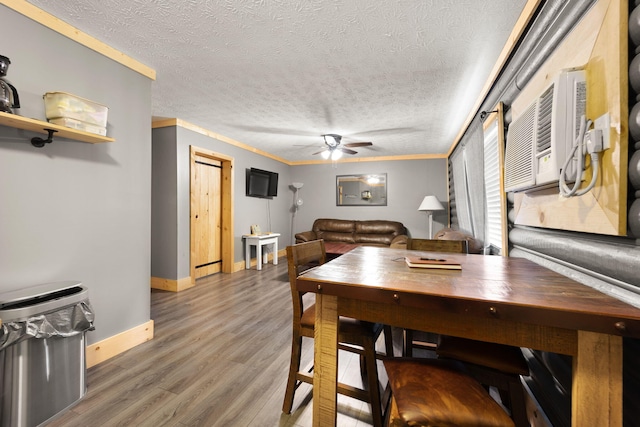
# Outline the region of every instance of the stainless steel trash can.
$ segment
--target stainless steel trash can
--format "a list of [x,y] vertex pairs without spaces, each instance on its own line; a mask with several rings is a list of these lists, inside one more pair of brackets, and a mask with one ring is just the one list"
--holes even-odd
[[0,295],[0,317],[2,324],[0,331],[0,426],[30,427],[41,425],[78,402],[86,394],[85,332],[93,328],[93,312],[88,299],[88,289],[79,282],[67,281],[41,285]]

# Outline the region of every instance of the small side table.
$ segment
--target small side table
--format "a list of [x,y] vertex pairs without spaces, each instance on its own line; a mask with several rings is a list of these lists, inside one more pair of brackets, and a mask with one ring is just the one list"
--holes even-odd
[[257,271],[262,269],[262,263],[268,263],[268,253],[262,253],[262,246],[269,245],[273,245],[273,264],[278,265],[278,241],[279,233],[262,233],[260,234],[251,234],[242,236],[245,241],[245,268],[250,270],[251,252],[251,246],[256,246]]

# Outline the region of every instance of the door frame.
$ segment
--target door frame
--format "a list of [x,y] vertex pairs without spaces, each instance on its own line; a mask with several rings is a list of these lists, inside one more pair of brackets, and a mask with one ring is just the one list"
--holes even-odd
[[221,273],[232,273],[234,265],[233,214],[233,166],[234,158],[229,156],[196,146],[190,145],[190,249],[190,275],[192,284],[195,284],[195,261],[196,257],[195,232],[195,220],[193,212],[195,211],[196,196],[193,191],[195,187],[195,164],[196,156],[200,156],[221,162],[221,249]]

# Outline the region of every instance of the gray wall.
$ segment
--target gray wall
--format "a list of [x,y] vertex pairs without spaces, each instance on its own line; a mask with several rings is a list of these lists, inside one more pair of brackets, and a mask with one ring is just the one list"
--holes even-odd
[[[244,260],[243,234],[250,234],[250,224],[259,224],[262,230],[282,233],[279,241],[282,248],[290,239],[290,225],[287,213],[290,205],[288,186],[291,181],[291,167],[283,163],[179,126],[153,129],[153,157],[154,161],[153,180],[153,216],[152,243],[153,251],[151,276],[176,280],[189,276],[190,236],[189,212],[190,208],[189,189],[190,182],[189,159],[191,145],[234,158],[233,186],[234,222],[234,263]],[[262,199],[245,196],[245,170],[252,167],[279,173],[278,196],[272,199]],[[156,245],[155,241],[168,243],[166,245]],[[156,212],[156,207],[169,210]]]
[[[345,163],[316,165],[304,165],[292,167],[292,182],[300,182],[304,184],[299,193],[299,197],[303,199],[304,203],[295,216],[293,227],[296,233],[310,229],[315,218],[366,219],[378,219],[400,221],[407,227],[411,236],[417,238],[428,238],[428,213],[417,211],[425,195],[435,195],[447,208],[447,168],[445,158],[432,160],[413,160]],[[387,173],[387,206],[336,206],[336,175],[364,174],[365,173]],[[447,210],[434,213],[433,233],[447,226],[448,220]],[[293,206],[294,191],[289,188],[289,206]]]
[[[178,181],[176,139],[176,127],[166,127],[152,130],[152,179],[151,248],[151,275],[155,277],[171,279],[175,280],[189,275],[189,266],[187,257],[186,276],[179,276],[178,271],[179,262],[178,249],[178,238],[177,229],[179,208],[177,203],[178,187]],[[190,256],[187,251],[183,256]]]
[[[446,159],[393,161],[290,166],[269,158],[181,127],[169,127],[153,129],[153,155],[152,276],[175,280],[189,276],[190,237],[189,230],[189,154],[191,145],[234,157],[234,262],[244,261],[244,245],[241,235],[249,233],[250,224],[259,224],[263,231],[281,232],[280,249],[291,243],[294,233],[309,230],[315,218],[323,217],[351,219],[380,219],[395,220],[404,223],[413,237],[426,238],[428,233],[427,213],[416,211],[424,196],[430,194],[436,195],[446,207],[447,203]],[[388,206],[358,207],[336,206],[336,175],[368,173],[387,173],[388,187]],[[278,196],[271,200],[245,197],[245,169],[251,167],[279,172]],[[293,182],[305,183],[299,194],[305,203],[294,216],[294,199]],[[447,225],[447,210],[434,214],[434,232]]]
[[[244,260],[244,248],[242,238],[242,234],[250,234],[250,224],[258,224],[263,231],[281,232],[281,246],[288,238],[288,222],[285,213],[288,208],[287,192],[285,187],[290,180],[290,166],[272,159],[183,128],[178,128],[177,137],[178,144],[179,206],[185,208],[179,218],[179,242],[180,254],[189,250],[189,157],[190,145],[211,150],[234,158],[233,166],[234,192],[233,196],[234,214],[234,261]],[[246,197],[245,179],[246,169],[252,167],[279,173],[278,196],[271,199],[265,199],[250,197]]]
[[19,89],[22,107],[20,115],[44,120],[43,93],[50,91],[65,91],[109,106],[108,135],[116,139],[113,143],[95,144],[59,139],[41,149],[32,146],[29,139],[37,134],[0,126],[0,292],[61,280],[78,280],[88,286],[90,299],[96,314],[96,331],[88,333],[88,342],[92,343],[149,321],[151,132],[150,128],[151,80],[0,5],[0,18],[4,23],[5,36],[0,39],[0,53],[12,59],[7,78]]

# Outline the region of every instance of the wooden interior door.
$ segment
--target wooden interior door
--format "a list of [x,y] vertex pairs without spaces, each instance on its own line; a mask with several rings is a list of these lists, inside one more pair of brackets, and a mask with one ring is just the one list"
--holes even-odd
[[196,155],[194,166],[195,187],[192,193],[194,200],[194,208],[192,212],[193,218],[195,243],[195,278],[207,276],[221,271],[222,238],[221,234],[222,220],[222,191],[221,187],[222,167],[222,162],[214,159]]

